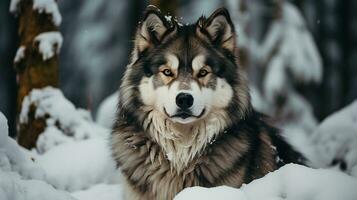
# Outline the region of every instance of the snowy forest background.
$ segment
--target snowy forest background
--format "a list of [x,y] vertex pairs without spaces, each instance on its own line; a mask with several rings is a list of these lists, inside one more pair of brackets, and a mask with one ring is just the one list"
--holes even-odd
[[[100,101],[117,90],[121,76],[127,63],[132,44],[131,39],[138,20],[148,2],[142,1],[119,1],[115,0],[101,1],[62,1],[58,2],[63,21],[60,28],[64,41],[60,56],[60,86],[66,97],[79,107],[90,109],[96,114]],[[335,0],[318,0],[314,1],[302,0],[292,1],[303,15],[307,28],[311,33],[321,55],[323,70],[322,79],[316,83],[300,84],[295,85],[296,89],[307,99],[313,108],[314,115],[320,121],[333,112],[352,102],[357,96],[357,50],[356,45],[357,25],[357,16],[354,11],[357,6],[357,2],[350,0],[339,1]],[[8,116],[10,123],[10,131],[13,136],[15,132],[16,86],[15,71],[12,66],[18,43],[17,28],[17,20],[9,11],[9,1],[0,1],[0,77],[2,81],[0,85],[0,109]],[[193,22],[203,13],[208,14],[217,7],[227,5],[229,1],[219,0],[206,2],[202,0],[196,1],[181,0],[173,2],[174,14],[183,17],[182,21]],[[249,26],[262,26],[252,30],[260,41],[266,31],[267,27],[263,27],[262,22],[268,21],[267,17],[255,16],[259,18]],[[273,11],[272,1],[253,1]],[[239,8],[228,7],[232,13]]]
[[[211,191],[200,189],[181,194],[176,199],[196,199],[194,195],[207,199],[219,199],[228,194],[241,200],[265,199],[268,194],[270,198],[283,199],[281,193],[288,194],[289,199],[312,199],[309,194],[314,193],[315,200],[325,199],[355,199],[357,192],[352,189],[357,187],[357,101],[357,13],[357,1],[317,0],[313,1],[305,0],[200,0],[148,1],[132,0],[124,1],[114,0],[98,1],[80,0],[74,1],[32,0],[47,12],[46,5],[51,7],[49,14],[55,16],[53,6],[59,8],[61,23],[57,20],[60,34],[53,44],[61,47],[59,55],[59,89],[51,88],[35,90],[25,96],[20,111],[17,102],[18,96],[17,63],[26,58],[21,52],[19,35],[19,14],[9,1],[0,1],[0,199],[42,198],[61,199],[117,199],[121,195],[119,175],[110,156],[106,141],[115,114],[119,82],[127,64],[132,46],[133,33],[144,9],[149,4],[157,5],[164,13],[175,16],[183,23],[195,22],[202,14],[208,15],[217,8],[223,6],[228,8],[237,30],[241,66],[249,74],[251,94],[254,108],[272,117],[272,122],[282,130],[284,136],[310,160],[309,165],[314,168],[329,168],[325,171],[295,166],[288,166],[263,179],[236,190],[221,188]],[[15,143],[7,134],[15,139],[17,132],[31,122],[31,105],[37,106],[36,118],[45,118],[44,129],[36,141],[36,146],[26,150]],[[280,184],[285,185],[297,185],[299,189],[293,191],[283,187],[269,188]],[[38,188],[24,196],[17,193],[21,188],[25,191],[34,188]],[[58,59],[55,55],[48,54],[50,59]],[[42,180],[36,184],[25,181]],[[36,196],[40,190],[45,195]],[[16,3],[26,0],[12,0]],[[11,193],[19,196],[5,196]],[[63,45],[59,43],[63,36]],[[338,170],[344,173],[333,173]]]

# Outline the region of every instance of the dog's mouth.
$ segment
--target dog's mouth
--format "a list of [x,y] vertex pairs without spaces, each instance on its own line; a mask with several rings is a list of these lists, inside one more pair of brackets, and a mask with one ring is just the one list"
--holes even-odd
[[205,108],[203,109],[199,115],[196,115],[192,114],[192,112],[188,110],[181,110],[177,111],[174,115],[169,115],[164,106],[164,111],[167,116],[175,121],[179,122],[180,123],[189,123],[195,120],[200,118],[205,114],[206,110]]

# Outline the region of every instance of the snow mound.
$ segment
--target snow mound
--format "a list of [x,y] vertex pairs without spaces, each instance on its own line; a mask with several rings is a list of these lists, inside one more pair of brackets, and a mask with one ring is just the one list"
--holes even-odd
[[111,152],[107,140],[102,138],[96,138],[80,141],[70,142],[60,145],[37,157],[38,164],[45,170],[48,182],[55,186],[56,188],[72,192],[73,191],[85,189],[95,184],[102,183],[109,183],[118,182],[120,173],[116,169],[115,163],[111,156]]
[[[33,9],[38,11],[40,13],[44,13],[48,14],[52,16],[52,20],[55,25],[58,26],[61,24],[62,18],[58,8],[58,6],[55,0],[33,0]],[[15,13],[18,12],[18,8],[21,1],[22,0],[11,0],[10,7],[9,9],[11,13]]]
[[357,176],[357,100],[356,100],[348,106],[341,110],[331,115],[324,120],[318,127],[312,136],[312,143],[316,150],[317,157],[316,164],[319,167],[338,166],[342,170],[352,175]]
[[244,185],[239,189],[232,188],[224,186],[213,188],[206,188],[198,187],[188,188],[179,193],[175,198],[175,200],[191,200],[200,199],[211,200],[222,199],[229,200],[233,199],[246,200],[298,200],[304,199],[315,200],[334,200],[338,199],[351,200],[355,200],[357,196],[357,180],[345,174],[331,170],[313,169],[298,165],[293,164],[289,164],[276,171],[270,173],[264,177],[256,180],[246,185]]
[[63,191],[59,191],[53,188],[53,187],[42,181],[36,180],[24,180],[17,174],[9,173],[5,173],[0,170],[0,200],[29,200],[33,199],[40,200],[76,200],[71,196]]
[[25,178],[39,179],[41,180],[45,178],[45,174],[43,170],[39,166],[35,165],[30,156],[26,154],[24,149],[19,148],[16,142],[12,138],[8,137],[8,128],[7,121],[4,115],[0,111],[0,171],[13,172],[21,174]]
[[22,108],[19,119],[20,123],[27,123],[30,110],[32,105],[36,107],[35,114],[34,112],[35,118],[46,118],[46,129],[39,137],[37,144],[37,149],[39,153],[43,153],[58,145],[69,141],[70,140],[74,141],[87,139],[90,138],[105,137],[110,134],[110,130],[96,124],[92,120],[88,111],[81,109],[76,109],[74,105],[64,97],[63,93],[58,89],[51,87],[47,87],[42,89],[33,89],[28,96],[25,97],[22,104]]
[[54,31],[50,32],[45,32],[40,34],[35,37],[34,42],[38,42],[38,45],[39,51],[42,55],[42,57],[44,61],[49,59],[53,57],[55,54],[59,54],[60,50],[62,46],[63,40],[61,33],[57,31]]
[[117,109],[117,107],[119,100],[119,96],[118,92],[115,92],[115,93],[107,97],[99,106],[97,115],[96,120],[97,123],[107,128],[112,128],[114,123]]
[[0,111],[0,200],[26,200],[30,199],[45,200],[51,199],[52,200],[74,200],[74,198],[64,192],[58,191],[50,185],[43,181],[45,178],[45,174],[43,170],[31,160],[28,153],[23,149],[20,148],[14,140],[8,137],[8,128],[7,121],[4,115]]

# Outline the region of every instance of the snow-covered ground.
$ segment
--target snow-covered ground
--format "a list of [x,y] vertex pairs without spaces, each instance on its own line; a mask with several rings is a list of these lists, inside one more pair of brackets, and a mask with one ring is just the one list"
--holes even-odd
[[289,164],[274,172],[270,173],[264,177],[256,180],[246,185],[243,185],[240,189],[236,189],[224,186],[208,189],[209,188],[196,187],[190,188],[183,191],[176,196],[175,200],[194,200],[198,199],[213,200],[219,199],[230,200],[282,200],[286,199],[291,200],[336,200],[340,199],[347,200],[355,200],[357,196],[357,179],[351,177],[342,173],[324,169],[319,169],[319,170],[293,164]]
[[75,108],[75,106],[65,98],[60,90],[50,87],[34,90],[24,99],[20,119],[20,123],[27,123],[29,112],[31,106],[36,106],[35,118],[44,117],[46,118],[47,127],[37,140],[37,147],[29,151],[19,146],[12,138],[8,137],[8,130],[6,118],[0,113],[0,200],[45,199],[63,200],[70,199],[105,199],[109,200],[120,199],[121,194],[120,179],[120,173],[117,169],[114,161],[111,156],[108,138],[111,130],[97,124],[92,120],[89,112],[84,110]]
[[[123,192],[120,181],[120,172],[115,169],[115,163],[111,157],[108,141],[110,130],[99,125],[91,119],[89,114],[80,109],[76,109],[73,104],[66,99],[60,91],[54,88],[45,88],[41,90],[35,90],[24,101],[24,109],[20,119],[22,122],[26,122],[27,109],[33,104],[38,107],[37,117],[47,116],[47,128],[39,139],[38,147],[30,151],[24,149],[8,136],[8,130],[6,118],[0,112],[0,200],[27,199],[67,199],[90,200],[94,199],[121,200]],[[209,189],[199,187],[189,188],[181,192],[175,199],[180,200],[202,199],[273,200],[299,200],[303,199],[314,200],[331,200],[336,199],[353,200],[357,199],[357,180],[356,176],[357,156],[357,100],[355,102],[325,119],[310,135],[296,127],[294,132],[284,134],[293,144],[307,155],[315,169],[293,164],[287,165],[274,172],[243,186],[239,189],[223,186]],[[112,106],[114,110],[117,103],[117,95],[113,95],[104,107],[108,110]],[[112,112],[107,112],[108,116],[103,111],[101,119],[110,119],[114,116]],[[84,137],[76,137],[77,134],[82,135],[83,129],[90,132]],[[284,132],[295,129],[291,128]],[[82,128],[87,126],[92,128]]]
[[8,130],[7,121],[4,115],[0,111],[0,200],[25,200],[29,199],[46,200],[50,199],[55,200],[72,200],[74,198],[66,192],[57,190],[52,186],[45,182],[46,174],[41,166],[32,161],[29,152],[19,147],[16,141],[8,137]]

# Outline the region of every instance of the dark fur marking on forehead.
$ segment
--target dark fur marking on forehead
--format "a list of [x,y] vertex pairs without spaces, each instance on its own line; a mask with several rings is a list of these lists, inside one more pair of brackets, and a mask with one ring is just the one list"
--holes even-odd
[[[193,73],[192,64],[192,60],[199,55],[204,55],[206,58],[205,64],[209,65],[212,69],[213,75],[226,80],[231,85],[237,85],[239,78],[238,68],[235,55],[225,49],[214,46],[196,35],[196,25],[184,25],[177,28],[176,34],[164,42],[149,50],[142,53],[139,59],[147,77],[157,74],[159,71],[159,67],[167,62],[166,55],[169,53],[174,55],[179,59],[178,74],[178,78]],[[163,81],[158,76],[153,79],[154,84],[154,88],[156,88],[164,85]],[[216,89],[216,80],[214,79],[209,82],[205,87]],[[181,88],[190,88],[185,84],[179,84]]]

